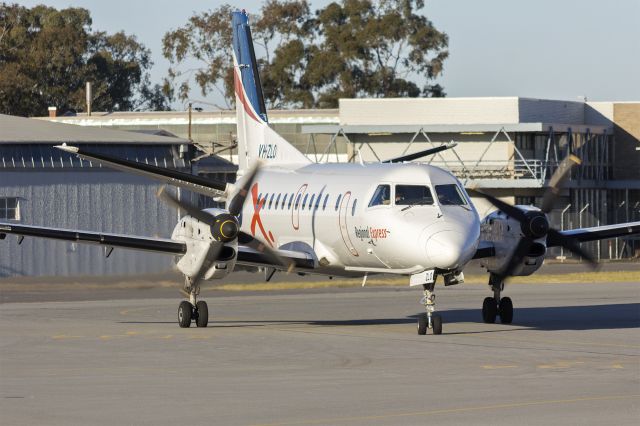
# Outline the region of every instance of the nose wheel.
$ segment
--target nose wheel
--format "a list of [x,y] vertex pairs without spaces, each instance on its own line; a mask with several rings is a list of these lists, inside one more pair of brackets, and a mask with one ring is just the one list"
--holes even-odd
[[421,301],[425,308],[426,312],[419,315],[418,320],[418,335],[426,335],[428,330],[431,329],[434,335],[438,335],[442,334],[442,319],[440,315],[435,313],[435,303],[434,284],[423,284],[424,291],[424,295]]

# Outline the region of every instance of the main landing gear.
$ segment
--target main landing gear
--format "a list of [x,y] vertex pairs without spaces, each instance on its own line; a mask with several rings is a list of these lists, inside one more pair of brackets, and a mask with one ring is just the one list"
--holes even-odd
[[493,274],[490,275],[489,284],[495,296],[485,298],[483,303],[482,312],[483,321],[486,323],[495,323],[497,316],[499,316],[502,324],[511,324],[513,319],[513,305],[512,300],[508,297],[501,298],[501,293],[504,289],[504,282],[497,276]]
[[434,335],[438,335],[442,333],[442,319],[440,315],[435,313],[435,296],[434,291],[435,283],[423,284],[424,295],[420,303],[424,305],[426,312],[422,314],[418,317],[418,335],[426,335],[428,329],[431,329]]
[[185,281],[185,289],[189,294],[189,301],[182,301],[179,306],[178,311],[178,323],[181,328],[187,328],[191,326],[191,322],[195,321],[197,327],[207,327],[209,314],[208,311],[208,304],[204,301],[197,301],[197,297],[199,294],[199,288],[191,288],[188,277]]

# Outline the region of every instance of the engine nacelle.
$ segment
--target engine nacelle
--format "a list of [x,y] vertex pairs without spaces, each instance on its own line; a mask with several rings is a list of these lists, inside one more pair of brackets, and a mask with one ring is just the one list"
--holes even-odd
[[[174,229],[172,235],[172,239],[185,242],[187,247],[187,251],[179,260],[176,266],[183,274],[189,277],[193,277],[200,269],[205,260],[211,244],[221,244],[211,225],[200,221],[192,217],[187,215],[180,220]],[[237,257],[237,238],[223,243],[224,245],[216,261],[214,261],[205,273],[203,279],[206,280],[219,279],[223,278],[234,270]],[[217,216],[229,213],[220,209],[206,209],[211,215]]]
[[[496,211],[486,216],[481,222],[481,240],[493,242],[495,249],[495,256],[481,259],[481,265],[491,272],[501,272],[505,267],[522,236],[534,237],[546,232],[542,218],[546,219],[540,210],[531,206],[516,206],[531,216],[530,226],[523,226],[519,222],[500,211]],[[546,235],[535,239],[521,265],[512,274],[520,277],[530,275],[542,266],[546,250]]]

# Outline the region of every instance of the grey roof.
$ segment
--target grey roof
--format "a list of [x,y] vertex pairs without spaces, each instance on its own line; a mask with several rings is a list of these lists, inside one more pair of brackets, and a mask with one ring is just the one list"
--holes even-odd
[[172,144],[186,144],[191,142],[186,139],[118,130],[114,130],[96,127],[81,126],[57,123],[41,120],[5,115],[0,114],[0,144],[59,144],[63,143],[76,144],[138,144],[149,145]]
[[537,122],[539,123],[506,123],[484,124],[454,124],[436,125],[432,124],[422,125],[303,125],[300,133],[307,134],[334,134],[341,130],[347,134],[391,133],[392,134],[414,134],[422,130],[427,133],[450,133],[473,132],[496,132],[502,129],[507,132],[548,132],[551,127],[556,132],[566,132],[569,128],[574,132],[585,132],[588,128],[591,133],[605,133],[609,128],[605,126],[576,124],[548,123]]

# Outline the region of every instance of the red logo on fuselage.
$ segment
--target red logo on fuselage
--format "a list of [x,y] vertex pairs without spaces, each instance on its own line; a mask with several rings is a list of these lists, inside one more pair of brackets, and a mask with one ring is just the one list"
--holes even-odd
[[255,236],[256,224],[261,232],[265,240],[269,245],[273,247],[273,243],[275,240],[271,232],[266,232],[264,227],[260,216],[260,212],[266,201],[266,197],[261,200],[258,199],[258,185],[256,182],[251,189],[252,198],[254,209],[254,211],[251,222],[251,232],[253,236]]

